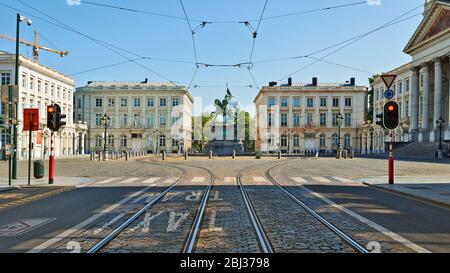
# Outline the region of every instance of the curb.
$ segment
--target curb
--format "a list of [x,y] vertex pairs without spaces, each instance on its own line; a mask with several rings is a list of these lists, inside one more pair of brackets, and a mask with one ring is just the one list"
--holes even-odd
[[18,189],[20,188],[16,186],[12,186],[10,187],[0,188],[0,192],[4,192],[12,190]]
[[389,189],[378,185],[376,185],[366,182],[361,182],[366,186],[373,188],[377,190],[384,191],[393,194],[399,195],[424,203],[436,206],[443,207],[447,209],[450,209],[450,204],[449,204],[445,202],[435,200],[430,198],[418,196],[413,194],[407,193],[397,190],[393,189]]

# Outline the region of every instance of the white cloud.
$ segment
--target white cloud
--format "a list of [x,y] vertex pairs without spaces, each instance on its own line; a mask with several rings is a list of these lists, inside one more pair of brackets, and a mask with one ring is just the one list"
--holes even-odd
[[367,4],[371,6],[377,6],[381,5],[381,0],[367,0]]
[[81,0],[66,0],[67,4],[72,6],[77,5],[81,5]]

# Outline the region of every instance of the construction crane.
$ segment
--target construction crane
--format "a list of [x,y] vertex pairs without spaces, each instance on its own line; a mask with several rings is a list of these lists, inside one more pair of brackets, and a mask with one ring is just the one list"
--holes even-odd
[[[70,52],[66,51],[57,50],[42,46],[38,44],[38,34],[35,30],[34,35],[34,42],[31,42],[26,40],[20,39],[19,42],[25,45],[33,48],[33,57],[34,61],[38,62],[39,58],[39,50],[42,50],[58,54],[62,57],[67,56]],[[11,41],[16,42],[16,38],[13,37],[8,35],[2,34],[0,32],[0,39],[3,39]]]

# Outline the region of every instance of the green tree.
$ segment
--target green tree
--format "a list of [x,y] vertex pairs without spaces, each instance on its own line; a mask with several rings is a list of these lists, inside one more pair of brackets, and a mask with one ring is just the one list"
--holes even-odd
[[366,120],[369,121],[373,122],[374,102],[374,83],[376,78],[379,77],[379,74],[375,75],[374,75],[368,79],[370,87],[368,95],[368,109],[367,113]]

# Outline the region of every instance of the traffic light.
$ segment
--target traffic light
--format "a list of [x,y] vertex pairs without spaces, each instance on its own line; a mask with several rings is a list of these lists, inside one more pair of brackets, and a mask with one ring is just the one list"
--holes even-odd
[[66,115],[61,113],[61,108],[58,104],[54,104],[56,112],[56,130],[54,131],[58,131],[62,126],[66,125],[66,121],[64,121],[62,120],[66,118]]
[[398,127],[399,123],[399,107],[397,103],[393,101],[389,101],[391,102],[386,103],[384,109],[384,118],[383,116],[384,124],[385,128],[390,129],[395,129]]
[[52,131],[57,131],[57,124],[56,113],[56,109],[55,105],[50,105],[48,106],[47,107],[47,127]]
[[377,119],[376,124],[383,128],[385,128],[384,123],[384,114],[379,114],[377,115],[376,116]]

